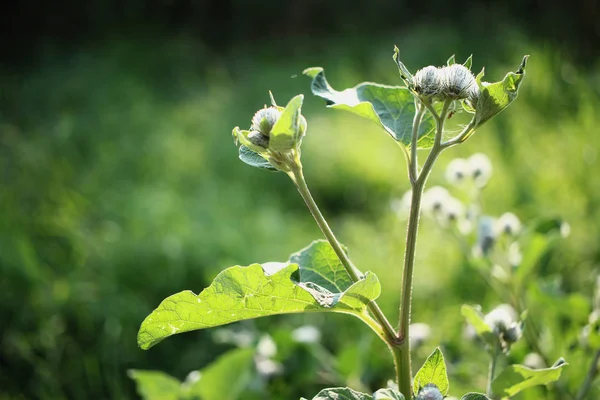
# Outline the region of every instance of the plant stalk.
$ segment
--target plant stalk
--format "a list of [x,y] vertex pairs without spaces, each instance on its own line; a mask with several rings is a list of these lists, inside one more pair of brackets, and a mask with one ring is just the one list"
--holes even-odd
[[596,351],[596,352],[584,381],[577,395],[576,400],[583,400],[587,395],[589,391],[594,380],[598,373],[598,364],[600,360],[600,350]]
[[497,362],[500,352],[500,345],[501,344],[497,343],[491,356],[488,373],[488,379],[486,389],[486,397],[492,398],[493,393],[492,390],[492,383],[495,376]]
[[[300,162],[294,162],[294,166],[288,174],[296,186],[300,194],[320,229],[332,247],[353,282],[357,282],[362,278],[362,274],[354,265],[344,251],[341,245],[333,233],[319,209],[310,192],[305,180]],[[391,347],[397,342],[396,334],[394,329],[383,313],[381,309],[375,301],[372,301],[367,305],[374,318],[383,330],[385,342]],[[374,326],[370,325],[374,331]]]
[[[400,391],[407,400],[412,399],[412,377],[409,338],[409,331],[412,295],[412,285],[418,228],[422,195],[428,177],[437,158],[443,149],[441,142],[446,114],[451,102],[445,101],[441,115],[432,112],[437,123],[434,144],[420,173],[415,174],[415,180],[411,181],[412,191],[411,204],[407,229],[400,311],[400,320],[398,330],[398,336],[402,344],[398,347],[398,361],[399,365],[397,369],[398,375],[397,379]],[[418,134],[418,126],[413,132],[413,142],[415,142],[414,135]],[[414,150],[415,160],[411,159],[411,165],[414,160],[416,166],[416,146]],[[422,119],[419,117],[415,122]]]

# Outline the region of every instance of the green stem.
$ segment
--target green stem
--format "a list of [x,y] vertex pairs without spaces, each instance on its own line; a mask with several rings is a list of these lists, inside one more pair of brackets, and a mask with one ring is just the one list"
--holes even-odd
[[600,360],[600,349],[595,354],[587,374],[583,383],[577,395],[576,400],[583,400],[588,393],[594,380],[598,373],[598,364]]
[[400,391],[407,400],[412,399],[412,377],[409,338],[409,331],[412,295],[412,285],[418,228],[422,195],[428,177],[437,158],[443,149],[441,141],[445,119],[450,102],[446,101],[440,115],[433,113],[437,123],[436,135],[433,146],[422,169],[412,184],[412,196],[406,238],[406,244],[403,273],[399,328],[397,332],[402,344],[397,349],[398,383]]
[[486,391],[486,395],[491,398],[493,394],[492,391],[492,384],[495,374],[497,363],[498,358],[500,353],[500,345],[501,344],[497,343],[491,356],[488,374],[488,378]]
[[409,169],[409,178],[412,185],[417,180],[418,174],[418,163],[417,150],[418,134],[421,121],[425,111],[425,108],[421,106],[417,99],[415,99],[415,106],[416,110],[413,122],[412,130],[411,147],[410,149],[411,151]]
[[[310,192],[305,180],[300,162],[297,160],[292,169],[288,174],[296,186],[300,194],[319,227],[343,265],[353,282],[357,282],[362,278],[362,274],[354,265],[344,251],[341,245],[333,233],[319,209]],[[379,324],[379,333],[383,329],[384,335],[382,338],[391,346],[398,341],[394,329],[378,305],[375,301],[371,301],[367,306],[375,319]],[[373,325],[374,321],[369,321],[363,317],[363,319],[371,328],[378,332]]]

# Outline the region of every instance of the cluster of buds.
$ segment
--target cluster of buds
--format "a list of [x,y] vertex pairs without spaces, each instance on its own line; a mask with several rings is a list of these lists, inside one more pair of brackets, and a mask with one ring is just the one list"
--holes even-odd
[[475,77],[466,65],[456,64],[440,67],[428,66],[418,71],[414,76],[412,80],[411,89],[423,99],[430,99],[431,101],[464,100],[472,110],[476,106],[480,91]]
[[286,107],[277,106],[272,97],[272,106],[261,109],[256,112],[251,121],[250,130],[242,130],[238,127],[233,128],[233,135],[236,142],[241,144],[240,151],[240,159],[254,166],[262,166],[257,160],[264,159],[272,169],[288,172],[299,162],[300,152],[300,146],[307,129],[307,121],[301,113],[303,95],[298,95],[290,100]]

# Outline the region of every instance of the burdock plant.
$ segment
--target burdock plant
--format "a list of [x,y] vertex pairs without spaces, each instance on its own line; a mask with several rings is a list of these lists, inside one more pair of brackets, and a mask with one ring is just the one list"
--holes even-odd
[[[436,348],[416,374],[412,373],[409,331],[417,233],[423,193],[430,173],[440,153],[469,139],[476,130],[511,104],[516,98],[525,74],[527,55],[515,72],[509,72],[500,82],[483,82],[483,70],[475,77],[471,71],[472,57],[463,64],[457,64],[452,56],[444,67],[427,66],[412,74],[400,59],[397,48],[394,57],[404,85],[399,87],[366,82],[339,92],[330,86],[321,67],[308,68],[304,72],[311,80],[311,93],[326,100],[329,107],[348,111],[375,122],[399,145],[406,161],[411,189],[398,324],[392,324],[376,302],[382,290],[375,272],[361,270],[353,264],[345,248],[338,240],[312,197],[304,176],[301,158],[301,143],[307,131],[307,122],[301,112],[303,95],[291,99],[285,107],[279,106],[271,95],[271,105],[256,112],[247,131],[236,127],[233,132],[241,160],[252,166],[287,173],[326,239],[315,241],[283,262],[233,266],[222,271],[199,295],[187,290],[168,297],[143,321],[138,336],[138,345],[147,350],[169,336],[193,330],[209,328],[243,320],[278,314],[312,312],[337,312],[360,318],[389,348],[395,365],[396,387],[380,389],[372,394],[359,393],[349,388],[332,388],[321,391],[313,399],[442,399],[448,395],[449,385],[444,359],[440,349]],[[508,375],[491,371],[487,393],[468,393],[461,398],[470,400],[496,398],[496,394],[514,393],[537,384],[545,384],[558,379],[563,363],[547,369],[521,369],[511,365]],[[486,318],[475,309],[469,309],[469,320],[494,353],[505,352],[521,335],[521,324],[514,320],[501,325],[494,313]],[[447,120],[459,110],[471,118],[459,131],[444,128]],[[419,149],[429,150],[423,164],[418,161]],[[477,176],[487,173],[484,164]]]

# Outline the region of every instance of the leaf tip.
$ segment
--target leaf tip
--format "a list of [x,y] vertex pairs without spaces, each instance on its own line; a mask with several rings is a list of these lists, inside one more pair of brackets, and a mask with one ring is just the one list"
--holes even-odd
[[516,73],[518,74],[522,74],[525,72],[525,68],[529,57],[529,55],[524,55],[523,59],[519,68]]
[[313,79],[320,73],[321,73],[325,70],[321,67],[311,67],[304,70],[303,70],[302,74],[307,76]]

